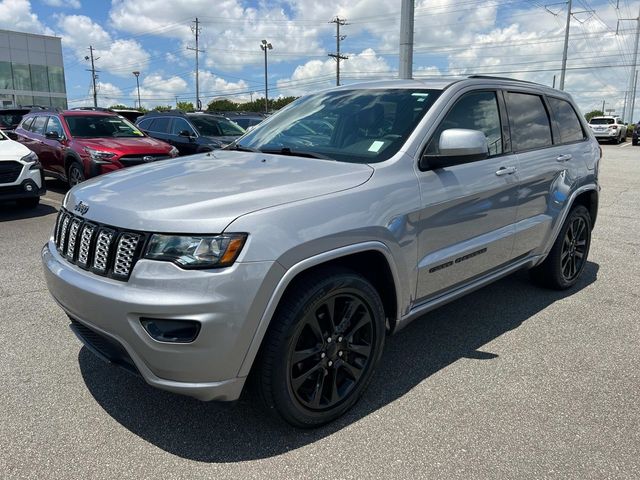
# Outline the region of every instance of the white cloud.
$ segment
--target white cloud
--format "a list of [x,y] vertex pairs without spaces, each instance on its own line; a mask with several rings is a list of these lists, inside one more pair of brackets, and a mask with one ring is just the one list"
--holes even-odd
[[81,8],[81,4],[79,0],[42,0],[44,4],[52,7],[65,8],[70,8],[77,9]]
[[37,15],[31,11],[31,3],[27,0],[2,0],[0,3],[0,28],[15,31],[52,35],[54,34],[53,30],[43,24],[39,19]]
[[209,71],[200,71],[199,75],[201,96],[201,101],[204,108],[212,100],[218,98],[226,98],[230,100],[239,102],[248,101],[250,96],[249,91],[249,86],[245,81],[241,79],[235,82],[226,80]]
[[[98,106],[103,107],[108,107],[115,104],[122,103],[124,98],[122,90],[114,84],[107,82],[97,82],[97,92]],[[69,101],[69,106],[70,108],[82,106],[93,106],[93,88],[91,87],[86,98],[83,98]]]
[[[187,91],[188,84],[184,79],[178,76],[173,76],[166,78],[157,72],[143,77],[140,83],[140,95],[143,106],[147,108],[151,108],[158,105],[173,105],[175,102],[175,97],[179,96]],[[137,101],[137,89],[135,88],[129,92],[129,97]],[[181,97],[179,101],[190,101]]]
[[60,15],[58,19],[58,25],[63,33],[63,44],[72,49],[79,60],[83,60],[88,54],[88,47],[93,45],[96,69],[106,71],[114,75],[124,77],[131,77],[132,70],[144,70],[149,62],[149,55],[138,42],[134,40],[112,39],[111,35],[85,15]]

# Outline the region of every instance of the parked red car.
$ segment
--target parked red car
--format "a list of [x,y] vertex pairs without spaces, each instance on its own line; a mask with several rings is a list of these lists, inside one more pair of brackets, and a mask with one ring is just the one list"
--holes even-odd
[[169,144],[149,137],[128,121],[114,113],[108,112],[71,110],[61,111],[43,111],[27,113],[15,131],[16,139],[37,154],[46,175],[65,180],[72,186],[88,178],[126,167],[174,157],[178,156],[178,150]]

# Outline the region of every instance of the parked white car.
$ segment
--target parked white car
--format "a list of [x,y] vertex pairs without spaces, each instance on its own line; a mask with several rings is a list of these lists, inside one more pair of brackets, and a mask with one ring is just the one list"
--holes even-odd
[[27,207],[34,208],[39,204],[39,199],[46,191],[41,165],[36,154],[22,144],[8,138],[4,133],[0,131],[0,201],[11,200],[16,200],[19,205]]
[[607,140],[619,143],[626,141],[627,131],[627,127],[620,117],[612,116],[600,116],[598,117],[594,117],[590,120],[589,125],[595,137],[599,140]]

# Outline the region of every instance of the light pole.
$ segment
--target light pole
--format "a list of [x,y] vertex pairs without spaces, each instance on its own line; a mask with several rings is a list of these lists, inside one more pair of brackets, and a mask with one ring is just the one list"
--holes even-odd
[[138,108],[141,108],[140,92],[139,83],[139,79],[140,71],[134,71],[132,72],[136,78],[137,88],[138,104]]
[[261,40],[260,48],[264,51],[264,58],[265,80],[265,113],[268,113],[268,88],[267,65],[267,51],[273,48],[271,43],[269,43],[265,40]]

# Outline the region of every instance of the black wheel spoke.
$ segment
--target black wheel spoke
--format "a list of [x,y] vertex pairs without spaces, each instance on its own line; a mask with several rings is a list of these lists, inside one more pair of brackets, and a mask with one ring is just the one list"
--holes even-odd
[[308,313],[305,319],[305,322],[309,327],[312,331],[314,335],[320,342],[324,341],[324,334],[318,320],[316,311]]
[[371,345],[350,344],[347,347],[349,351],[365,357],[369,357],[371,350]]
[[292,386],[294,391],[298,391],[301,386],[316,372],[322,369],[322,365],[316,363],[316,365],[303,373],[296,377],[292,378]]
[[322,395],[324,387],[324,384],[326,376],[324,370],[320,370],[317,377],[316,384],[310,404],[317,409],[320,405],[322,399]]
[[292,362],[295,364],[303,362],[313,356],[320,354],[321,350],[321,346],[316,346],[316,347],[299,350],[294,351],[292,358]]
[[362,373],[362,368],[359,367],[347,362],[348,361],[342,361],[339,367],[347,371],[349,375],[354,381],[358,380]]
[[329,401],[331,404],[335,404],[340,398],[337,382],[337,369],[333,369],[330,374],[332,378],[331,377],[330,386],[331,384],[331,389],[329,397]]
[[326,301],[325,305],[328,311],[329,317],[329,319],[331,323],[332,330],[334,330],[336,326],[336,314],[335,307],[336,309],[335,302],[335,297],[331,297]]
[[352,319],[356,313],[361,308],[366,310],[363,304],[360,300],[354,298],[350,300],[348,305],[344,312],[343,318],[340,321],[336,328],[336,332],[341,333],[345,332],[349,325]]
[[356,333],[362,328],[367,325],[371,324],[371,318],[369,312],[365,311],[362,317],[357,321],[355,325],[347,329],[346,334],[352,337]]

